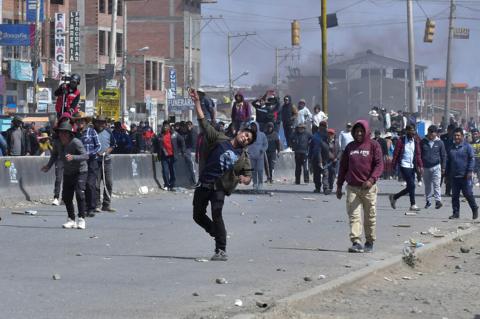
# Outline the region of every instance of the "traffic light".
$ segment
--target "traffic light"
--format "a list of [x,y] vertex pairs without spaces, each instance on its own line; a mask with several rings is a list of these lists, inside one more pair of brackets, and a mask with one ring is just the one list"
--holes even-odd
[[291,32],[292,42],[292,46],[299,46],[300,44],[300,24],[297,20],[293,20],[293,21],[291,24]]
[[424,42],[432,43],[433,42],[433,38],[435,31],[435,23],[433,20],[427,19],[425,29]]

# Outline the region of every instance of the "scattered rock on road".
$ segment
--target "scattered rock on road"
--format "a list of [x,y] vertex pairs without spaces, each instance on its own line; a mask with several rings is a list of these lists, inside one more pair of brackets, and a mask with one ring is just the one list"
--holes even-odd
[[61,276],[58,274],[54,274],[52,277],[53,280],[61,280]]
[[242,307],[243,305],[243,304],[242,300],[238,299],[236,299],[234,303],[235,306]]
[[217,278],[216,281],[217,284],[226,284],[229,282],[224,278]]
[[191,294],[193,295],[192,296],[198,297],[199,295],[199,293],[195,292]]
[[305,278],[304,276],[304,281],[308,282],[312,281],[312,277],[306,276]]
[[460,249],[461,252],[464,253],[468,253],[470,252],[470,248],[466,246],[462,246]]

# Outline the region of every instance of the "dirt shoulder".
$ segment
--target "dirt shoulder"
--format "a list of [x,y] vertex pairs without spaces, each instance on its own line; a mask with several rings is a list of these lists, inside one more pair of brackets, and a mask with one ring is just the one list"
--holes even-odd
[[480,231],[476,231],[439,249],[423,254],[414,268],[401,264],[372,274],[361,280],[333,291],[311,297],[300,302],[276,308],[257,318],[268,319],[298,318],[307,319],[340,318],[441,318],[480,318]]

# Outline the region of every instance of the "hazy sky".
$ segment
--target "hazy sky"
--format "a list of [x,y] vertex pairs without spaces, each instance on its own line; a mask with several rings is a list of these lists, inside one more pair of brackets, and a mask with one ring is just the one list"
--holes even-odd
[[[320,0],[218,0],[218,4],[204,4],[202,8],[202,16],[223,16],[223,19],[213,20],[202,30],[202,84],[228,84],[227,45],[227,32],[256,32],[257,36],[249,36],[238,48],[232,58],[234,79],[247,69],[250,74],[238,80],[237,84],[271,84],[275,66],[275,47],[283,48],[291,45],[290,24],[293,19],[301,20],[301,50],[300,60],[288,58],[281,66],[281,76],[286,75],[286,67],[290,65],[299,65],[303,74],[318,74],[321,39],[318,17],[320,13]],[[328,52],[333,56],[329,58],[333,63],[351,57],[354,53],[371,49],[376,53],[408,61],[407,43],[406,0],[328,0],[328,13],[337,13],[340,26],[328,29]],[[449,7],[450,0],[419,0],[414,2],[416,64],[428,66],[428,78],[445,78],[447,38]],[[454,82],[467,82],[471,86],[480,86],[480,40],[480,0],[456,0],[457,6],[455,27],[470,27],[470,40],[454,40],[452,66]],[[434,19],[437,25],[433,43],[424,43],[423,39],[426,16]],[[240,42],[242,38],[235,38],[232,43],[233,48]],[[204,20],[202,26],[209,22]]]

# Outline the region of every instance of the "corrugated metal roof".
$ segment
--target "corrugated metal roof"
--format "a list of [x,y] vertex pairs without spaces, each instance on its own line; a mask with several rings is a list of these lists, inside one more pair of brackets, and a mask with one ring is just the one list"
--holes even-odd
[[[366,51],[366,52],[358,54],[353,58],[329,65],[329,68],[340,69],[344,69],[351,65],[364,64],[373,63],[400,69],[406,69],[410,66],[408,62],[380,55],[374,53],[370,50]],[[427,69],[427,67],[422,65],[417,64],[415,68],[423,69]]]

